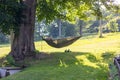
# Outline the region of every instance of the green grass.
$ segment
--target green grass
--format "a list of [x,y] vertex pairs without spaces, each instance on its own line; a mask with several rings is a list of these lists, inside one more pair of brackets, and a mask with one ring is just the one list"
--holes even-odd
[[[27,68],[21,72],[11,76],[1,79],[2,80],[107,80],[108,78],[109,71],[108,69],[108,65],[111,61],[112,63],[112,58],[120,52],[120,33],[110,33],[104,35],[104,38],[98,38],[98,36],[93,35],[84,37],[77,41],[73,44],[67,47],[61,48],[59,49],[53,48],[47,45],[44,41],[40,42],[36,42],[36,49],[47,53],[49,56],[49,54],[51,55],[47,58],[38,60],[27,61],[30,65],[31,66]],[[4,52],[0,54],[1,58],[3,56],[9,52],[9,47],[7,46],[0,46],[0,52]],[[72,52],[67,53],[63,52],[67,49],[70,49]]]
[[0,58],[3,57],[9,53],[10,49],[9,45],[10,46],[11,45],[6,44],[8,45],[0,45]]

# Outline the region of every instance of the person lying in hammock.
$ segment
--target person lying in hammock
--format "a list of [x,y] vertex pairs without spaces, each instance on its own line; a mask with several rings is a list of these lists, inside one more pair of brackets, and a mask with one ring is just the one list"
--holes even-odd
[[50,38],[41,38],[45,41],[46,41],[47,44],[53,47],[58,48],[66,47],[66,46],[70,45],[80,38],[82,36],[77,36],[79,37],[73,37],[60,39],[53,39],[49,37]]

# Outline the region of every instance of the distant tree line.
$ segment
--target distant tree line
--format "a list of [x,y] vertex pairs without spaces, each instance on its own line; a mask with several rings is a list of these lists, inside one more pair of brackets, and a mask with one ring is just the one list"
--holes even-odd
[[[73,25],[73,23],[66,22],[68,21],[62,21],[61,19],[61,36],[59,36],[59,28],[60,30],[59,21],[57,19],[52,22],[48,24],[47,25],[45,20],[44,20],[40,22],[37,22],[37,19],[35,25],[34,40],[37,41],[41,40],[41,37],[44,36],[48,36],[53,38],[68,37],[82,35],[84,36],[84,34],[89,33],[98,33],[99,31],[99,21],[98,19],[97,21],[94,16],[91,17],[94,17],[93,19],[89,18],[91,19],[87,21],[81,20],[76,20],[76,21]],[[116,32],[120,32],[120,20],[119,15],[114,14],[111,16],[112,15],[108,15],[111,13],[106,13],[105,16],[106,16],[104,20],[101,21],[103,27],[103,31],[102,31],[103,33]],[[2,33],[0,33],[0,44],[8,43],[10,42],[9,35],[5,35]]]
[[0,44],[10,43],[9,42],[9,36],[7,36],[2,33],[0,33]]
[[[98,33],[99,31],[99,26],[100,24],[98,19],[97,21],[94,16],[91,17],[94,17],[94,19],[91,19],[87,21],[81,20],[75,20],[77,21],[73,24],[66,21],[62,21],[61,19],[61,32],[61,36],[59,36],[59,28],[60,26],[57,24],[59,24],[57,20],[55,20],[49,24],[46,24],[45,20],[39,23],[39,25],[36,25],[35,32],[35,40],[41,40],[41,36],[46,36],[54,38],[67,37],[74,36],[83,35],[83,36],[88,33],[89,34],[94,33]],[[103,29],[102,29],[103,31],[101,32],[105,33],[116,32],[120,32],[120,20],[119,16],[114,15],[113,14],[110,18],[101,20],[101,24]],[[105,16],[107,17],[105,18],[107,18],[109,14]]]
[[[64,21],[61,22],[61,33],[62,37],[65,37],[76,36],[80,35],[80,28],[82,28],[82,35],[86,34],[87,33],[98,33],[99,29],[98,30],[99,26],[99,21],[97,20],[90,20],[90,21],[82,23],[77,22],[74,24]],[[41,21],[40,23],[36,22],[35,30],[34,34],[35,32],[34,36],[34,40],[37,41],[41,40],[41,37],[44,36],[48,36],[53,38],[57,38],[61,37],[59,35],[59,27],[57,23],[57,21],[55,21],[49,24],[46,24],[45,21]],[[110,22],[102,21],[103,30],[103,33],[116,32],[120,32],[120,19],[117,20],[109,21]],[[0,33],[0,44],[9,43],[10,41],[9,36],[7,35],[2,34],[4,33]]]

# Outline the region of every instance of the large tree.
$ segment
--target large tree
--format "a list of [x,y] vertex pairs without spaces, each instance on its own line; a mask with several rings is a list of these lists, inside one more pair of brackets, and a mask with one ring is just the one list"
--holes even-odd
[[22,60],[27,56],[32,55],[35,49],[34,42],[34,32],[35,20],[36,4],[36,0],[19,0],[21,1],[15,0],[1,0],[0,3],[0,7],[1,5],[0,10],[1,14],[5,16],[3,17],[1,16],[3,20],[1,22],[1,31],[6,33],[10,33],[12,31],[14,34],[13,40],[11,45],[11,50],[9,54],[13,56],[12,57],[17,61],[18,60]]
[[25,5],[24,10],[22,10],[22,15],[26,16],[25,17],[24,19],[23,17],[23,23],[22,21],[20,25],[19,26],[19,30],[17,35],[15,32],[14,38],[12,44],[13,42],[10,54],[14,57],[15,60],[19,60],[24,59],[24,57],[31,55],[32,55],[35,49],[34,42],[34,37],[33,39],[34,35],[34,32],[35,20],[36,4],[36,0],[24,0],[20,2]]
[[[11,29],[14,33],[14,36],[11,49],[10,54],[16,61],[18,60],[22,60],[27,56],[32,56],[35,50],[34,41],[34,32],[35,20],[36,14],[39,21],[40,21],[44,19],[49,23],[51,21],[56,18],[63,19],[67,19],[71,21],[75,20],[76,16],[79,18],[82,18],[86,16],[84,15],[88,15],[85,12],[86,8],[84,9],[84,6],[81,10],[81,5],[83,5],[87,7],[87,9],[95,11],[93,7],[94,7],[94,4],[98,1],[96,0],[37,0],[39,1],[35,0],[0,0],[0,29],[1,31],[6,33],[10,33]],[[102,3],[108,7],[108,3],[106,3],[106,0],[100,0],[101,4]],[[84,14],[83,12],[84,11]]]

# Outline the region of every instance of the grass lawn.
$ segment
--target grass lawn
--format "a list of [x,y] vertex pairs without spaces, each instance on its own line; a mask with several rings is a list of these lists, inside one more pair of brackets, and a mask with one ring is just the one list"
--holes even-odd
[[[107,80],[108,78],[109,73],[108,66],[112,61],[112,59],[115,55],[119,54],[120,50],[120,33],[110,33],[104,35],[104,38],[99,38],[95,35],[84,37],[77,41],[73,44],[67,47],[61,48],[59,49],[53,48],[47,45],[44,41],[40,42],[36,42],[36,49],[40,51],[45,52],[49,55],[51,55],[47,58],[46,58],[38,60],[27,61],[30,65],[30,66],[21,72],[11,76],[1,79],[2,80]],[[0,48],[0,52],[2,52],[0,56],[1,57],[3,56],[9,52],[9,46],[7,45],[1,45]],[[73,52],[63,52],[67,49],[69,49]]]

